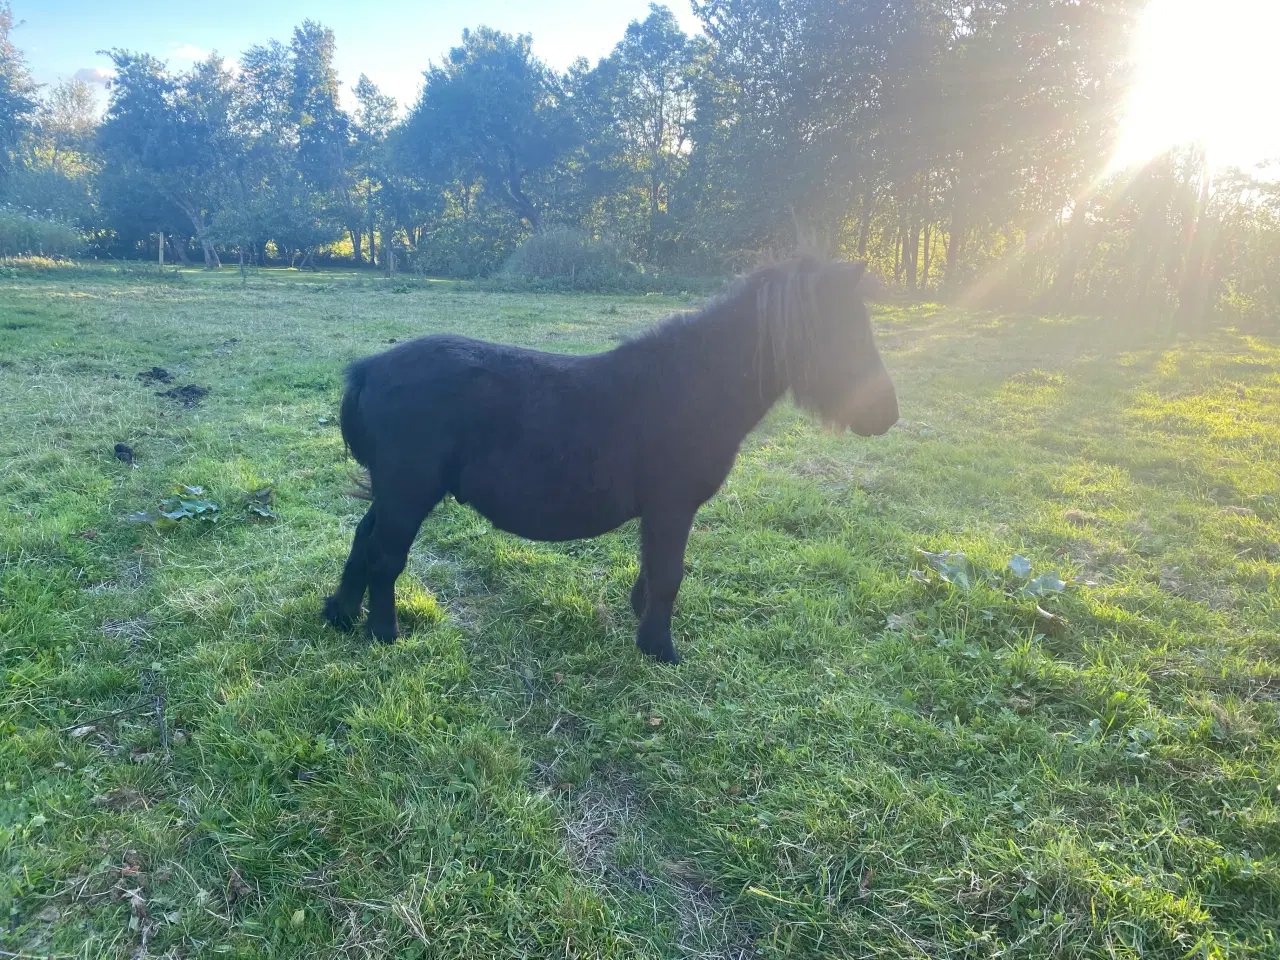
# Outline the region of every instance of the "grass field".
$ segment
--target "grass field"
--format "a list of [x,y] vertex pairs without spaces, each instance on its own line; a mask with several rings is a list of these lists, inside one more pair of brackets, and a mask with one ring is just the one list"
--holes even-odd
[[[635,653],[626,595],[636,572],[636,530],[565,546],[518,542],[451,501],[426,522],[398,591],[404,641],[382,648],[324,627],[318,613],[362,511],[335,422],[343,363],[398,339],[444,329],[559,351],[595,351],[687,303],[676,297],[516,296],[342,274],[183,275],[171,280],[72,270],[0,274],[0,645],[4,674],[0,719],[0,957],[554,957],[1277,958],[1280,940],[1280,342],[1227,331],[1189,335],[1118,321],[983,313],[924,305],[878,308],[875,321],[906,420],[881,440],[831,436],[783,406],[751,436],[726,487],[698,516],[675,620],[684,665],[662,668]],[[129,522],[185,483],[219,506],[219,521]],[[189,384],[211,390],[194,408],[155,393]],[[254,515],[248,495],[271,483],[275,519]],[[168,387],[135,378],[155,365],[176,376]],[[136,469],[112,456],[117,441],[136,451]],[[1031,561],[1028,578],[1007,568],[1015,554]]]

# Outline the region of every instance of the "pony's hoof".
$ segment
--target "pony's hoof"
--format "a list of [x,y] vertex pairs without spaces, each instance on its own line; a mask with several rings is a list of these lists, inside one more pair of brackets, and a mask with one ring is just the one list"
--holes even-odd
[[637,637],[637,648],[643,653],[661,663],[676,665],[680,663],[682,659],[668,635],[655,641],[648,641],[644,638]]
[[347,612],[335,596],[328,596],[325,601],[323,607],[323,615],[330,624],[337,629],[344,632],[350,632],[355,628],[356,617]]
[[398,638],[398,630],[395,628],[387,629],[369,626],[366,630],[366,634],[370,640],[389,645],[395,643]]

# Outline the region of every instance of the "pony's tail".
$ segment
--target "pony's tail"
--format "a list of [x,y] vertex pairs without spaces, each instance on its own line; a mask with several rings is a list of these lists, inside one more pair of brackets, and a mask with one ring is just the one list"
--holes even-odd
[[373,466],[374,444],[368,432],[360,403],[361,395],[366,385],[367,372],[361,360],[349,365],[346,371],[346,386],[340,410],[340,427],[346,449],[355,460],[365,468],[361,476],[355,480],[356,488],[350,494],[360,499],[372,500],[371,483],[368,470]]
[[373,500],[370,475],[367,470],[362,470],[357,475],[352,478],[354,485],[354,489],[348,490],[347,495],[355,499],[369,501]]

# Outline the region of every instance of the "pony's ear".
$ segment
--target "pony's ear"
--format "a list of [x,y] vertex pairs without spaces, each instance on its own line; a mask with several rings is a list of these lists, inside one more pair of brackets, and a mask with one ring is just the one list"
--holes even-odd
[[846,294],[850,293],[857,294],[866,274],[868,263],[864,260],[859,261],[831,263],[827,265],[825,272],[832,289],[837,289]]
[[867,270],[868,264],[866,260],[858,260],[860,261],[838,263],[833,265],[833,269],[850,282],[856,287],[862,280]]

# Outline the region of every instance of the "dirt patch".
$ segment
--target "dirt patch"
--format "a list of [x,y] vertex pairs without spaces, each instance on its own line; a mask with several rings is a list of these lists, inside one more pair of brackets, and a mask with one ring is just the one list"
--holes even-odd
[[1211,611],[1222,611],[1234,609],[1239,604],[1239,597],[1231,585],[1220,579],[1214,580],[1187,574],[1178,566],[1167,566],[1158,571],[1157,584],[1161,591],[1186,600],[1207,606]]
[[1098,523],[1097,517],[1083,511],[1077,509],[1067,510],[1064,516],[1065,521],[1071,526],[1078,528],[1082,528],[1092,526]]
[[483,584],[469,575],[465,569],[448,554],[435,552],[421,543],[411,548],[406,572],[434,594],[437,602],[445,611],[453,624],[474,637],[481,621],[479,601],[487,592]]
[[1065,547],[1056,552],[1053,556],[1069,562],[1079,564],[1086,579],[1095,580],[1108,578],[1131,561],[1132,557],[1125,547],[1117,543],[1080,538],[1073,538]]
[[157,392],[156,395],[177,401],[187,408],[192,408],[198,406],[200,401],[210,392],[209,388],[196,385],[186,385],[181,387],[173,388],[167,391]]
[[757,956],[752,939],[713,888],[687,860],[668,860],[654,873],[638,865],[622,866],[617,862],[617,847],[626,835],[641,832],[644,802],[637,787],[624,776],[594,776],[578,789],[564,792],[568,799],[568,811],[563,823],[565,850],[575,870],[607,896],[622,887],[655,897],[655,910],[669,903],[679,930],[678,947],[684,956],[701,960],[749,960]]
[[106,794],[98,795],[93,798],[93,803],[96,807],[114,812],[123,812],[144,809],[148,808],[148,800],[141,792],[131,786],[118,787]]
[[566,852],[575,869],[600,883],[621,876],[616,863],[615,854],[619,839],[633,826],[641,808],[636,791],[628,780],[620,778],[594,777],[577,790],[568,791],[569,810],[563,824]]
[[148,622],[144,617],[127,620],[108,619],[102,623],[101,630],[103,636],[112,639],[123,639],[132,646],[137,646],[142,640],[151,638],[148,629]]
[[679,945],[685,956],[702,960],[752,960],[758,955],[751,937],[733,918],[730,911],[710,885],[701,880],[692,866],[686,863],[665,864],[665,871],[680,925]]

